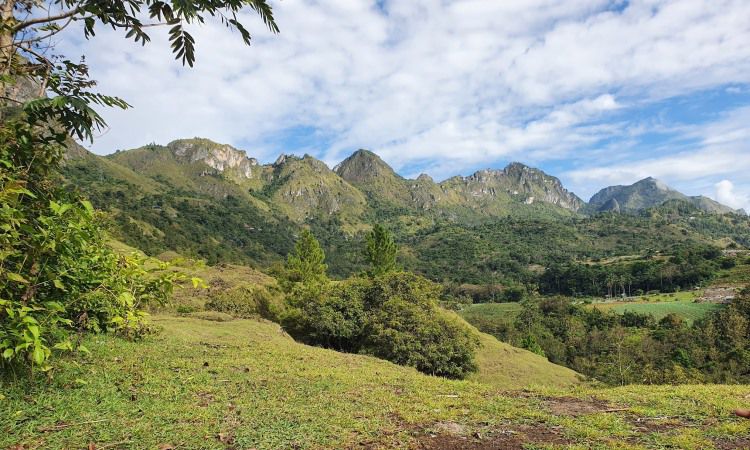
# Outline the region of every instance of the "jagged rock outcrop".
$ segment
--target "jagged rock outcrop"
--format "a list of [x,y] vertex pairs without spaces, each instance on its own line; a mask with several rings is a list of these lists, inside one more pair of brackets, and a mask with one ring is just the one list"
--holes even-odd
[[574,212],[579,210],[586,204],[574,194],[565,189],[559,179],[551,176],[538,169],[532,168],[520,163],[515,162],[508,165],[502,170],[486,169],[478,171],[467,177],[453,177],[440,184],[444,191],[453,191],[470,202],[472,198],[485,204],[495,199],[504,204],[520,203],[528,205],[540,202],[557,206]]
[[214,169],[220,172],[224,172],[231,171],[238,175],[249,179],[259,176],[261,171],[257,159],[248,157],[246,153],[231,146],[224,144],[218,144],[206,139],[193,138],[195,139],[176,140],[166,145],[173,153],[176,157],[184,159],[192,163],[197,162],[202,162]]

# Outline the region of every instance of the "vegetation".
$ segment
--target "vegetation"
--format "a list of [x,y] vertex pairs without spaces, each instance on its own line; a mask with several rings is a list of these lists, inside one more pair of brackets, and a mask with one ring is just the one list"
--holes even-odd
[[[281,322],[291,335],[302,342],[348,352],[369,354],[434,375],[461,378],[476,370],[474,354],[479,342],[468,325],[457,317],[439,308],[437,301],[441,294],[440,286],[414,274],[392,271],[393,267],[384,265],[381,257],[374,258],[373,277],[366,279],[357,278],[335,283],[328,282],[325,274],[324,255],[316,239],[306,231],[300,238],[283,272],[288,293],[287,308]],[[380,233],[372,233],[379,242],[366,248],[386,251],[395,256],[395,246],[382,229]]]
[[373,276],[378,276],[396,270],[396,263],[397,247],[391,234],[380,224],[376,224],[366,238],[365,256],[371,267],[369,273]]
[[513,321],[503,314],[490,315],[472,314],[470,309],[463,316],[482,331],[490,333],[502,340],[547,356],[550,360],[602,381],[613,384],[641,383],[646,384],[709,382],[720,383],[749,383],[750,377],[747,367],[750,331],[750,290],[746,290],[727,307],[706,306],[710,313],[695,318],[692,324],[673,311],[658,318],[625,307],[622,315],[574,303],[570,298],[558,297],[541,298],[525,302]]
[[319,243],[309,230],[303,230],[295,245],[294,252],[288,256],[283,276],[288,285],[295,283],[305,286],[312,286],[327,282],[325,255]]
[[[146,332],[144,307],[149,304],[165,302],[178,275],[172,272],[153,278],[136,258],[118,256],[104,244],[107,239],[103,222],[89,202],[68,194],[55,183],[54,170],[61,158],[67,133],[90,127],[91,123],[77,116],[77,111],[71,112],[50,104],[32,102],[0,126],[0,222],[2,226],[0,241],[0,369],[13,369],[26,366],[46,371],[52,367],[48,362],[54,351],[86,351],[70,336],[73,332],[114,330],[130,337],[140,337]],[[69,129],[58,130],[41,122],[41,118],[64,118]]]
[[[0,170],[0,370],[21,365],[50,370],[48,362],[53,350],[74,350],[70,332],[115,330],[130,337],[141,337],[145,331],[143,308],[150,303],[165,302],[178,275],[171,271],[152,278],[137,260],[119,257],[104,244],[107,238],[91,204],[60,189],[56,174],[67,146],[75,147],[70,138],[92,139],[93,132],[106,124],[92,106],[128,108],[126,101],[90,91],[97,84],[89,79],[87,65],[52,55],[50,39],[74,21],[82,21],[85,38],[93,37],[96,24],[125,30],[127,37],[144,44],[150,40],[144,28],[154,25],[169,25],[169,41],[177,59],[191,66],[194,62],[194,41],[184,25],[204,22],[206,16],[219,16],[226,26],[238,31],[247,45],[251,36],[236,16],[243,7],[254,9],[273,32],[278,31],[270,8],[264,0],[175,3],[141,1],[83,2],[53,1],[46,7],[60,9],[54,14],[36,14],[45,7],[36,1],[4,0],[0,5],[2,20],[0,29]],[[142,19],[146,15],[156,23],[143,24]]]
[[263,286],[247,285],[241,285],[236,287],[216,292],[211,295],[204,307],[209,310],[226,313],[234,317],[243,318],[250,318],[259,317],[278,322],[284,310],[284,303],[280,293],[274,292],[270,289]]
[[750,421],[731,417],[731,409],[745,406],[749,386],[628,386],[616,389],[574,385],[554,373],[560,368],[522,350],[505,347],[482,347],[477,355],[482,364],[476,381],[454,381],[430,376],[374,358],[303,346],[283,335],[274,323],[243,320],[217,323],[195,319],[155,316],[152,321],[164,331],[137,344],[111,336],[84,336],[82,342],[91,352],[79,358],[62,357],[54,379],[0,383],[0,448],[22,445],[29,448],[107,448],[128,447],[221,448],[228,447],[268,449],[287,448],[416,447],[446,442],[446,446],[481,445],[497,448],[527,444],[550,447],[563,445],[604,448],[679,448],[686,449],[743,448],[750,430]]

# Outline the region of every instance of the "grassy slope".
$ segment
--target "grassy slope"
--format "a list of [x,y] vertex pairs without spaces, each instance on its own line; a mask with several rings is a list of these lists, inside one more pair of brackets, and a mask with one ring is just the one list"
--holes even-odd
[[[728,411],[747,402],[750,386],[650,387],[631,386],[612,390],[582,386],[570,388],[554,387],[508,392],[510,385],[447,380],[429,376],[370,357],[348,355],[297,344],[281,333],[276,324],[246,320],[221,323],[163,316],[154,319],[164,332],[137,344],[109,336],[92,336],[84,339],[92,355],[63,359],[51,382],[38,375],[35,383],[0,381],[0,449],[22,443],[27,448],[82,448],[93,442],[97,448],[154,448],[163,443],[179,448],[337,448],[361,445],[400,447],[431,444],[447,431],[468,436],[468,443],[475,442],[471,435],[477,430],[485,440],[528,435],[547,429],[556,442],[579,443],[580,447],[619,448],[673,447],[682,448],[711,448],[716,444],[742,444],[739,440],[750,432],[750,422],[730,418]],[[532,381],[526,373],[511,372],[517,386]],[[629,411],[603,412],[611,406],[629,407]]]
[[517,348],[502,342],[487,334],[482,333],[480,337],[481,347],[477,354],[478,372],[470,377],[470,379],[506,389],[518,389],[534,385],[541,386],[569,387],[580,383],[581,376],[574,371],[562,366],[552,364],[545,358],[523,349]]
[[470,323],[474,323],[477,320],[487,320],[507,322],[512,322],[522,310],[522,306],[518,303],[514,302],[508,302],[506,303],[481,303],[470,305],[461,310],[460,315]]

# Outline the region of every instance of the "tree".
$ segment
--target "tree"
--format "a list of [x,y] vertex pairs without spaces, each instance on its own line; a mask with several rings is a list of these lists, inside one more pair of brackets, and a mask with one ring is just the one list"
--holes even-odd
[[325,254],[319,243],[312,233],[308,230],[303,230],[295,245],[293,253],[287,256],[286,271],[285,277],[288,284],[301,283],[304,285],[315,285],[325,283],[327,280],[325,258]]
[[365,256],[371,267],[369,274],[375,276],[381,275],[396,270],[397,266],[396,261],[397,247],[391,233],[379,224],[376,224],[366,238]]

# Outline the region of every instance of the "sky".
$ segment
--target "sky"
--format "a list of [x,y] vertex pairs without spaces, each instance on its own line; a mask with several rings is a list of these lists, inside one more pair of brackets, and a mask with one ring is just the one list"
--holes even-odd
[[629,184],[650,175],[689,195],[706,195],[735,208],[750,210],[750,1],[744,0],[470,0],[458,1],[436,0],[271,0],[281,33],[273,36],[250,11],[242,17],[253,36],[252,46],[244,46],[238,33],[213,22],[187,28],[196,38],[196,67],[186,68],[172,58],[163,28],[149,28],[153,41],[144,47],[124,39],[122,32],[99,28],[96,37],[86,42],[79,30],[69,29],[56,47],[70,57],[85,55],[101,92],[122,97],[134,107],[127,111],[102,111],[109,125],[88,148],[99,154],[195,136],[233,145],[264,162],[273,161],[280,153],[311,154],[332,166],[359,148],[372,149],[406,178],[425,172],[437,180],[520,161],[559,177],[566,187],[585,199],[606,185]]

